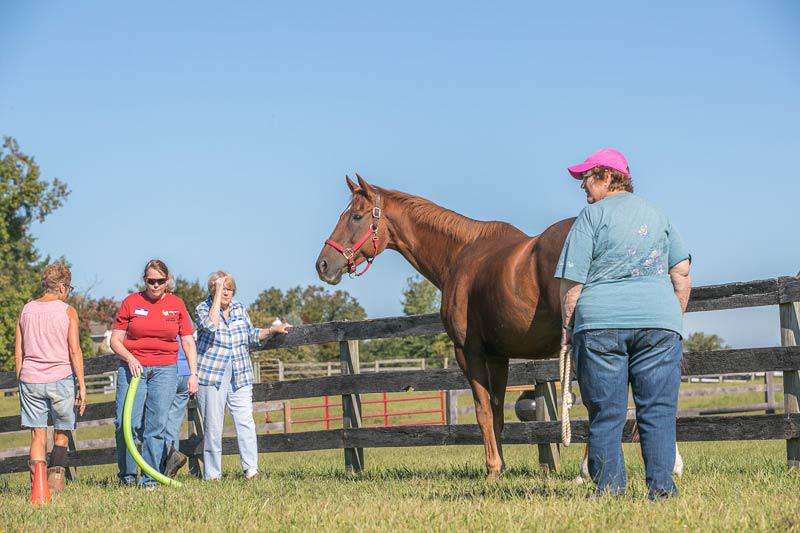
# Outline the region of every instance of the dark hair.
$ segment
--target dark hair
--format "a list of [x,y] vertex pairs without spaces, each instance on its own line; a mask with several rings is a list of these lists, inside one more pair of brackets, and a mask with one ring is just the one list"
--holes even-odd
[[170,277],[169,270],[166,264],[162,260],[158,259],[150,259],[146,264],[143,270],[143,277],[146,277],[148,269],[154,269],[168,278]]
[[609,191],[618,191],[622,190],[633,193],[634,189],[631,177],[617,170],[603,166],[597,166],[585,172],[583,176],[586,177],[593,177],[596,179],[605,180],[606,176],[609,176],[610,181],[609,186]]

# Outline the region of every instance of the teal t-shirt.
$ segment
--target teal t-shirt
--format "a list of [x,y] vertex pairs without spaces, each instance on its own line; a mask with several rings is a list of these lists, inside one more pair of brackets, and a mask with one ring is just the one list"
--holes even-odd
[[682,335],[682,312],[668,274],[669,268],[690,257],[678,233],[661,211],[643,199],[631,193],[624,192],[612,195],[583,209],[568,234],[556,270],[555,277],[571,280],[584,285],[575,309],[573,332],[591,329],[620,328],[658,328],[672,330]]

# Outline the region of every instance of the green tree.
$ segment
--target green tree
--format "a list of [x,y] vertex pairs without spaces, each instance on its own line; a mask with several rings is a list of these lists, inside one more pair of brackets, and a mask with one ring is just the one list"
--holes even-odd
[[175,285],[173,293],[178,296],[183,300],[190,315],[194,323],[197,324],[196,305],[207,298],[207,288],[202,285],[197,279],[191,281],[178,275],[175,279]]
[[41,272],[48,260],[41,257],[35,246],[35,239],[31,233],[32,222],[43,222],[47,216],[60,207],[69,194],[68,186],[57,179],[49,181],[42,179],[40,169],[34,158],[23,153],[13,138],[5,136],[0,154],[0,368],[7,370],[13,369],[14,338],[18,314],[24,304],[39,293]]
[[90,356],[95,355],[94,346],[91,337],[91,327],[92,323],[98,323],[110,328],[115,319],[120,303],[110,298],[103,297],[98,299],[92,298],[88,292],[85,293],[72,295],[67,302],[74,307],[78,314],[80,326],[80,336],[81,346],[84,356]]
[[684,340],[683,346],[684,352],[692,352],[690,353],[727,349],[731,347],[725,343],[724,339],[715,334],[707,334],[703,332],[693,332],[688,338]]
[[439,312],[441,299],[441,293],[430,281],[418,275],[406,279],[406,287],[403,291],[402,305],[404,314],[409,315],[427,314]]
[[[248,309],[252,322],[259,327],[271,324],[277,317],[296,325],[302,324],[349,320],[362,320],[366,318],[365,311],[355,298],[345,291],[339,290],[332,292],[322,286],[310,285],[304,288],[297,286],[286,291],[273,287],[262,291]],[[338,345],[333,343],[323,345],[303,346],[264,352],[263,357],[272,358],[279,358],[286,361],[326,361],[338,358]]]
[[[384,339],[376,339],[364,342],[363,357],[364,361],[380,359],[403,358],[423,358],[428,360],[428,366],[437,366],[441,364],[445,356],[451,357],[453,352],[452,343],[445,333],[429,335]],[[402,294],[402,307],[405,315],[439,313],[441,297],[440,291],[425,278],[416,275],[406,279],[406,286]]]

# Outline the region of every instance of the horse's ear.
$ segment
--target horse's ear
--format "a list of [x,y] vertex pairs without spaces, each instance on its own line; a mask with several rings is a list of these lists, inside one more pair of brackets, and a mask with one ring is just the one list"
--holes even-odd
[[373,194],[373,189],[356,171],[356,176],[360,187],[364,196],[369,200],[372,201],[374,197]]
[[346,175],[345,177],[347,185],[351,192],[351,193],[355,194],[358,189],[358,187],[349,177],[349,175]]

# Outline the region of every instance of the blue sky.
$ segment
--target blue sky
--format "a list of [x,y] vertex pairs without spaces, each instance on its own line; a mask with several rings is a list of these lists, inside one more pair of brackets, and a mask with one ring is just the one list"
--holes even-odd
[[[175,272],[194,279],[222,267],[235,274],[245,303],[267,286],[287,287],[317,282],[313,262],[348,197],[342,175],[357,171],[376,184],[418,194],[474,218],[507,220],[531,234],[582,209],[584,197],[563,169],[601,146],[617,147],[628,156],[638,193],[666,209],[693,252],[696,284],[750,280],[797,273],[800,268],[798,216],[800,133],[800,5],[795,2],[724,2],[616,3],[450,2],[358,3],[265,3],[141,2],[125,7],[104,2],[3,2],[0,12],[0,133],[15,136],[26,151],[35,155],[46,176],[67,180],[73,192],[66,205],[35,230],[42,251],[71,259],[78,287],[94,286],[94,294],[122,297],[138,278],[142,264],[150,257],[163,257]],[[388,252],[380,256],[368,276],[339,285],[357,297],[372,317],[399,314],[400,292],[412,270],[397,253]],[[689,316],[686,329],[719,332],[736,347],[777,343],[777,309],[762,309]]]

